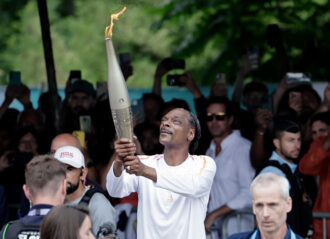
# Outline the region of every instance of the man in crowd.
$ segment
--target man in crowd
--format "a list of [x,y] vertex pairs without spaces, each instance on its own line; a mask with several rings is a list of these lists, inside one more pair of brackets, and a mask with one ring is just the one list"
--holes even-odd
[[41,155],[33,158],[27,165],[25,171],[25,177],[26,183],[23,187],[25,195],[32,202],[32,206],[28,214],[24,217],[18,220],[10,222],[4,226],[1,232],[1,238],[7,239],[28,238],[39,238],[39,231],[42,220],[52,207],[58,205],[63,204],[66,194],[66,175],[64,166],[51,156],[47,155]]
[[[91,214],[92,226],[92,230],[95,235],[99,236],[101,232],[105,238],[114,238],[116,229],[115,218],[115,210],[105,196],[94,188],[90,188],[85,185],[86,178],[88,170],[85,166],[85,160],[83,155],[78,148],[71,146],[65,146],[58,148],[55,152],[54,157],[65,165],[66,171],[67,185],[66,189],[67,191],[66,204],[77,204],[84,203],[88,205]],[[52,146],[56,145],[53,141]]]
[[[159,141],[164,147],[164,153],[159,155],[147,156],[135,156],[136,145],[128,139],[123,138],[115,142],[115,149],[117,156],[107,176],[107,188],[111,196],[118,197],[123,197],[128,195],[132,192],[138,192],[139,198],[137,217],[137,239],[159,238],[196,239],[202,239],[206,237],[203,222],[205,217],[208,200],[211,187],[216,168],[213,160],[206,156],[189,155],[193,153],[197,146],[201,132],[198,120],[192,113],[181,108],[177,108],[164,115],[161,121]],[[123,165],[127,169],[123,172]]]
[[293,201],[292,209],[288,215],[287,221],[293,231],[302,236],[306,236],[312,219],[310,192],[306,188],[306,177],[299,172],[296,163],[300,153],[301,147],[301,133],[299,125],[290,119],[282,118],[274,120],[274,137],[273,142],[275,149],[270,158],[261,168],[260,173],[272,172],[287,178],[290,184],[290,195]]
[[285,239],[291,238],[302,239],[299,235],[295,234],[286,223],[287,213],[292,209],[292,200],[289,194],[289,184],[286,178],[274,173],[265,173],[257,176],[253,181],[251,185],[251,192],[253,199],[252,203],[253,207],[253,213],[255,214],[258,225],[258,229],[253,231],[235,234],[229,237],[229,239]]
[[[329,212],[330,210],[329,196],[330,190],[330,111],[327,112],[319,113],[320,117],[315,118],[320,120],[315,120],[313,124],[319,121],[320,124],[325,124],[326,127],[322,126],[322,128],[325,128],[325,132],[316,130],[316,135],[320,134],[324,136],[315,137],[315,139],[311,145],[307,154],[306,153],[299,163],[299,170],[303,173],[314,176],[320,176],[318,193],[315,204],[314,203],[313,211],[318,212]],[[314,228],[313,238],[322,238],[323,232],[322,220],[314,217],[313,222],[313,230]],[[327,226],[326,230],[328,239],[330,238],[330,219],[327,219]],[[313,138],[315,136],[313,133]],[[318,114],[314,115],[317,116]]]
[[[254,170],[250,164],[249,154],[251,143],[246,139],[241,136],[238,130],[233,130],[232,126],[234,119],[232,103],[226,97],[216,97],[209,100],[207,107],[207,124],[209,132],[212,134],[213,138],[206,154],[214,159],[218,169],[213,182],[208,209],[208,214],[205,221],[205,227],[207,232],[211,232],[211,226],[214,225],[220,231],[222,227],[222,220],[226,214],[234,210],[238,210],[251,206],[251,197],[249,191],[249,186],[255,174]],[[241,222],[241,230],[248,230],[253,228],[251,217],[247,216],[243,216]],[[237,232],[238,227],[236,218],[229,219],[227,231],[229,235],[233,233]]]
[[96,92],[92,84],[85,80],[79,79],[74,82],[68,89],[68,93],[67,100],[64,101],[62,111],[60,117],[61,128],[63,132],[67,132],[71,133],[74,130],[79,130],[80,127],[79,116],[90,116],[93,109],[94,109],[96,102]]

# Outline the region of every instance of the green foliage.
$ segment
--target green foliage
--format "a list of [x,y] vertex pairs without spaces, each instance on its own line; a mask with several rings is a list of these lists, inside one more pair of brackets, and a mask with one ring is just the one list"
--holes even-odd
[[[267,25],[278,24],[282,33],[282,38],[289,57],[290,70],[309,72],[314,80],[329,80],[328,58],[330,54],[329,35],[330,5],[328,0],[266,0],[233,0],[229,1],[219,0],[167,0],[157,5],[151,0],[99,0],[95,1],[81,0],[54,0],[47,1],[58,86],[63,86],[71,69],[80,69],[84,78],[94,83],[98,81],[106,81],[107,70],[104,37],[104,29],[109,23],[109,14],[121,10],[124,5],[128,7],[126,12],[115,22],[113,39],[117,55],[121,52],[130,52],[133,60],[134,76],[127,81],[129,87],[151,87],[156,64],[163,58],[171,55],[186,59],[186,65],[192,72],[198,82],[203,85],[209,85],[217,72],[226,72],[228,81],[233,82],[237,73],[241,59],[248,47],[255,45],[260,48],[261,58],[261,68],[251,76],[260,80],[271,82],[278,81],[281,76],[281,59],[267,41],[271,40],[276,41],[277,37],[267,35]],[[15,0],[15,5],[9,0],[1,0],[0,5],[0,84],[6,84],[9,70],[20,70],[22,74],[22,81],[29,85],[39,85],[46,80],[46,75],[39,19],[36,0]]]
[[[210,0],[171,0],[158,10],[163,16],[157,25],[160,29],[164,27],[164,23],[170,22],[175,23],[189,19],[198,19],[189,34],[178,34],[175,43],[182,43],[174,49],[181,57],[188,57],[203,53],[200,58],[201,71],[206,83],[210,82],[210,76],[218,72],[227,72],[230,80],[234,81],[239,65],[239,61],[249,46],[256,45],[262,50],[261,69],[254,76],[264,81],[278,81],[281,76],[279,71],[280,63],[275,51],[268,45],[267,28],[268,24],[278,24],[281,30],[284,42],[289,58],[290,70],[309,72],[315,80],[322,80],[329,79],[329,73],[327,60],[330,52],[330,47],[328,43],[330,39],[330,33],[324,29],[329,29],[329,11],[330,6],[328,0],[302,0],[298,1],[290,0],[279,1],[275,0],[253,0],[249,1],[239,0],[228,1]],[[206,58],[212,55],[211,51],[218,52],[210,59]]]
[[[152,23],[159,20],[159,16],[149,13],[152,0],[128,1],[118,1],[100,0],[96,1],[74,0],[74,8],[69,11],[63,8],[63,0],[47,1],[50,21],[50,27],[55,63],[57,80],[59,87],[64,85],[71,69],[78,69],[82,70],[82,77],[94,83],[107,80],[107,71],[104,30],[109,23],[111,13],[121,10],[123,6],[127,5],[127,11],[120,17],[119,21],[115,21],[113,40],[117,54],[121,52],[130,52],[133,59],[134,75],[128,82],[129,87],[151,87],[156,66],[155,62],[159,61],[172,51],[168,39],[168,30],[164,29],[157,31],[151,30]],[[4,42],[6,47],[0,50],[2,59],[6,64],[0,64],[0,83],[7,84],[9,70],[20,70],[22,74],[22,81],[29,85],[38,85],[42,82],[46,82],[46,75],[37,5],[37,1],[29,1],[22,7],[20,19],[11,18],[11,26],[6,28],[10,33],[7,38],[0,38],[0,42]],[[18,27],[12,29],[14,25]]]

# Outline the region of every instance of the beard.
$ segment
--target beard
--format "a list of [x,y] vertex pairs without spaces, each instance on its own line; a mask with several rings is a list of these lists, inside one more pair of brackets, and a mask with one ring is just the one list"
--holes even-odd
[[71,183],[69,182],[67,186],[66,191],[67,195],[71,194],[77,190],[79,186],[79,182],[76,184]]

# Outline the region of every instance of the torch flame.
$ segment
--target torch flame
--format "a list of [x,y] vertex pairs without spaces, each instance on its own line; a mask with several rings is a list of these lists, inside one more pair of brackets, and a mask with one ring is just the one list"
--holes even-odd
[[119,16],[123,14],[126,9],[127,9],[125,5],[122,10],[120,12],[113,14],[111,14],[110,18],[110,22],[109,26],[106,27],[105,32],[105,36],[108,37],[112,37],[112,30],[114,25],[113,20],[119,20]]

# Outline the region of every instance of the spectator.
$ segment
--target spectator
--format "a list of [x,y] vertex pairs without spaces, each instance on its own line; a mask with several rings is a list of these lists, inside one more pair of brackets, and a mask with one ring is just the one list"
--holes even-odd
[[287,221],[293,231],[302,236],[306,236],[312,220],[311,209],[312,205],[311,196],[311,192],[306,189],[307,180],[305,176],[301,174],[297,168],[297,163],[301,148],[301,133],[299,125],[291,120],[284,118],[278,119],[274,122],[274,137],[273,142],[275,149],[270,158],[261,168],[260,174],[268,172],[275,173],[287,178],[290,184],[290,195],[293,201],[293,205],[292,209],[288,215]]
[[[134,143],[129,141],[129,139],[120,139],[115,142],[115,149],[118,156],[115,160],[107,176],[107,188],[111,196],[118,197],[124,197],[135,191],[139,193],[139,199],[137,215],[137,239],[160,238],[181,238],[200,239],[205,238],[205,231],[203,223],[205,217],[207,204],[212,183],[216,168],[212,159],[206,156],[201,156],[189,155],[196,149],[200,135],[200,128],[197,118],[191,113],[183,109],[174,109],[165,115],[161,121],[159,141],[164,147],[164,153],[160,155],[146,156],[135,156],[136,147]],[[123,165],[127,171],[122,170]]]
[[94,189],[86,187],[84,184],[88,170],[85,166],[84,156],[78,148],[71,146],[65,146],[58,148],[55,152],[54,157],[58,160],[65,165],[66,169],[67,187],[67,192],[66,203],[72,205],[80,204],[83,203],[87,204],[90,210],[91,214],[93,233],[96,235],[101,232],[104,228],[108,228],[103,236],[106,238],[114,238],[116,229],[115,218],[115,211],[110,203],[103,194]]
[[[318,212],[329,212],[330,210],[329,198],[330,186],[330,115],[329,111],[325,113],[320,113],[319,116],[325,116],[327,117],[322,117],[327,126],[326,131],[321,133],[326,133],[326,135],[316,137],[310,147],[308,152],[304,156],[299,163],[299,170],[303,173],[314,176],[320,176],[318,193],[315,204],[314,203],[313,211]],[[323,228],[321,219],[313,219],[313,227],[314,231],[313,235],[313,239],[323,238],[322,236]],[[330,239],[330,219],[327,219],[327,238]],[[315,116],[316,120],[321,118],[316,115]],[[314,121],[314,125],[317,121]],[[315,136],[313,133],[313,137]]]
[[268,238],[285,239],[290,238],[303,239],[291,230],[290,226],[286,224],[287,213],[292,209],[292,199],[289,195],[289,184],[286,178],[273,173],[265,173],[257,176],[253,181],[251,185],[251,192],[253,199],[252,203],[253,207],[253,211],[256,217],[256,220],[258,224],[258,229],[250,232],[246,232],[232,235],[227,239],[248,239],[252,238],[257,239],[270,239]]
[[330,115],[330,111],[326,112],[321,112],[316,114],[312,117],[310,122],[311,126],[312,139],[315,140],[320,137],[323,136],[327,136],[329,132],[328,133]]
[[95,239],[91,229],[91,221],[89,212],[87,208],[81,205],[62,205],[53,208],[44,219],[41,228],[41,239],[62,239],[66,238],[73,239]]
[[64,202],[66,191],[65,168],[59,162],[49,155],[41,155],[33,158],[27,165],[25,171],[25,175],[26,183],[23,187],[25,195],[32,202],[32,206],[28,214],[24,217],[15,221],[10,222],[4,226],[1,232],[1,238],[7,239],[28,238],[32,238],[32,236],[39,236],[39,228],[44,217],[50,210],[54,206],[62,204]]
[[60,126],[63,132],[70,133],[75,130],[79,130],[80,128],[79,120],[79,116],[86,115],[90,116],[94,107],[96,103],[96,92],[92,84],[85,80],[77,80],[69,87],[68,92],[67,101],[63,101],[65,102],[62,107],[62,112],[60,116]]
[[[249,192],[249,186],[255,173],[250,164],[249,154],[251,143],[246,139],[241,136],[238,130],[232,130],[232,125],[234,120],[232,104],[227,98],[222,97],[218,98],[211,98],[208,103],[207,108],[207,124],[209,131],[214,137],[206,153],[209,156],[213,158],[217,166],[217,171],[212,186],[208,208],[208,213],[205,222],[206,231],[210,233],[211,226],[214,225],[220,231],[222,227],[222,220],[226,214],[234,210],[242,209],[251,206],[251,200]],[[238,220],[234,218],[229,221],[227,230],[229,235],[236,232]],[[253,226],[250,218],[245,216],[242,218],[241,229],[245,230],[252,229]]]

